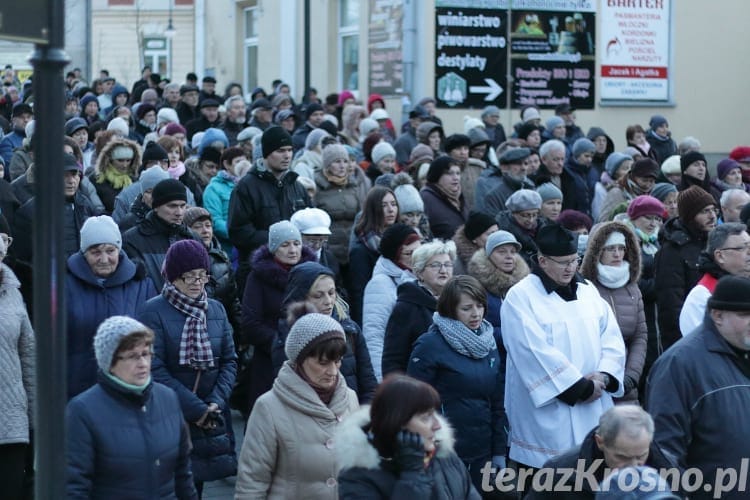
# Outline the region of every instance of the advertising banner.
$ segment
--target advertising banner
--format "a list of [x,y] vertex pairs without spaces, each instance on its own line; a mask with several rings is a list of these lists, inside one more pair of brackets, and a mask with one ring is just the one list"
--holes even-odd
[[482,108],[491,104],[502,108],[506,107],[507,69],[507,43],[506,38],[508,1],[469,2],[472,6],[467,6],[467,2],[438,0],[436,4],[435,77],[435,95],[438,107]]
[[520,108],[527,105],[534,105],[542,109],[551,109],[562,103],[568,103],[576,109],[593,109],[595,105],[595,22],[596,2],[592,0],[513,0],[512,6],[510,42],[512,87],[512,108]]
[[369,92],[388,96],[400,94],[403,90],[402,28],[403,18],[403,0],[369,0],[369,35],[368,39],[369,53]]
[[670,0],[655,0],[647,2],[632,2],[602,1],[600,13],[601,19],[601,38],[603,46],[600,52],[600,91],[602,100],[635,101],[667,101],[671,98],[669,94],[670,62],[670,33],[671,19]]

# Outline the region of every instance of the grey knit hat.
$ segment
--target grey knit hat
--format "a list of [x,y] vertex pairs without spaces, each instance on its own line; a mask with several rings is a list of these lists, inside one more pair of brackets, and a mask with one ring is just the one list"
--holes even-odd
[[104,215],[90,217],[85,221],[80,231],[80,248],[81,252],[85,252],[91,246],[102,244],[110,244],[116,246],[119,251],[122,247],[122,237],[118,226],[110,216]]
[[322,154],[322,158],[323,168],[326,169],[336,160],[341,160],[348,161],[349,156],[347,150],[342,145],[338,144],[330,144],[323,149]]
[[94,340],[94,344],[95,354],[98,366],[103,372],[108,373],[113,363],[113,357],[123,338],[135,332],[141,332],[150,330],[146,326],[134,319],[126,316],[112,316],[103,321],[98,327]]
[[269,232],[268,247],[271,253],[274,253],[285,241],[292,240],[301,241],[301,233],[293,223],[287,220],[283,220],[271,225],[269,228]]
[[522,189],[513,193],[507,200],[505,204],[506,208],[511,212],[516,212],[535,209],[540,210],[542,203],[542,198],[538,192],[528,189]]
[[141,172],[139,179],[142,193],[149,190],[153,190],[154,188],[159,182],[170,178],[170,174],[159,165],[155,165]]
[[396,157],[396,152],[394,148],[387,142],[384,141],[377,144],[373,149],[371,153],[373,164],[377,165],[381,160],[389,156]]
[[325,335],[327,337],[337,337],[346,340],[344,332],[341,324],[329,315],[314,313],[309,313],[299,318],[293,325],[288,333],[285,345],[285,352],[289,361],[293,364],[297,362],[298,357],[303,350],[317,339]]
[[424,212],[424,203],[417,189],[412,184],[403,184],[395,187],[393,191],[399,206],[399,212],[404,214],[412,212]]
[[561,190],[551,182],[548,182],[541,185],[536,188],[536,192],[540,195],[543,203],[550,200],[558,199],[563,200],[563,194]]
[[503,245],[510,244],[520,251],[522,247],[513,234],[507,231],[499,230],[489,235],[485,244],[485,253],[488,257],[493,252],[496,247]]
[[573,158],[576,159],[582,154],[586,152],[594,152],[596,149],[596,147],[592,141],[584,137],[585,138],[580,138],[573,143],[572,152]]

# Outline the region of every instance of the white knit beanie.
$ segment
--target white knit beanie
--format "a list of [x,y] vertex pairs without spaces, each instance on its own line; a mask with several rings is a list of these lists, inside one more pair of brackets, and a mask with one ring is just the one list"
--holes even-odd
[[94,340],[94,346],[97,363],[99,367],[103,372],[108,373],[113,363],[113,357],[123,338],[135,332],[148,331],[147,327],[135,319],[125,316],[113,316],[103,321],[98,327]]
[[285,345],[285,352],[289,360],[292,364],[296,363],[299,356],[306,346],[324,334],[331,333],[345,341],[346,339],[343,329],[340,323],[328,315],[316,313],[309,313],[299,318],[292,326],[287,337]]
[[412,184],[403,184],[395,187],[393,191],[398,203],[400,213],[404,214],[412,212],[424,212],[424,203],[417,189]]
[[371,157],[374,164],[376,165],[383,159],[391,155],[395,160],[396,154],[395,149],[388,142],[382,141],[374,146],[371,153]]
[[116,246],[120,251],[122,247],[122,237],[118,226],[110,216],[104,215],[87,218],[80,231],[80,248],[81,252],[85,252],[91,246],[102,244],[110,244]]
[[127,121],[121,117],[116,117],[111,120],[107,126],[107,130],[109,131],[111,130],[116,132],[122,137],[127,138],[129,134],[129,129]]

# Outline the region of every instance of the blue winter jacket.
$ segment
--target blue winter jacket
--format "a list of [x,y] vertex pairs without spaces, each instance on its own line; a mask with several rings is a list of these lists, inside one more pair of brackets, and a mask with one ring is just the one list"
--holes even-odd
[[105,319],[114,315],[122,315],[134,317],[139,307],[157,293],[152,282],[146,275],[144,266],[133,263],[124,252],[120,251],[118,267],[110,277],[102,279],[94,275],[83,254],[79,252],[70,256],[67,261],[66,293],[67,329],[68,400],[95,384],[98,370],[93,345],[93,340],[98,326]]
[[224,250],[227,254],[231,254],[232,244],[229,239],[227,223],[229,211],[229,203],[231,195],[236,185],[236,183],[220,174],[213,177],[205,189],[203,195],[203,207],[211,213],[214,231],[214,235],[218,238]]
[[98,383],[69,402],[66,411],[67,441],[67,498],[84,500],[123,500],[137,498],[145,500],[166,499],[197,499],[190,465],[188,433],[177,398],[172,390],[153,381],[141,396],[119,386],[100,372]]
[[228,415],[228,400],[236,377],[236,356],[231,328],[224,309],[220,302],[208,298],[207,324],[209,340],[213,354],[214,366],[199,372],[191,367],[179,364],[179,349],[183,328],[187,317],[171,305],[161,294],[145,303],[138,314],[138,319],[155,332],[152,371],[153,379],[171,388],[177,393],[185,420],[190,423],[191,436],[195,446],[192,452],[193,472],[198,480],[212,480],[231,475],[232,469],[236,470],[236,456],[232,445],[233,437],[230,426],[221,433],[209,436],[192,424],[202,417],[210,403],[216,403],[223,413],[226,422]]
[[[413,349],[407,370],[407,374],[432,385],[440,395],[442,413],[456,430],[456,452],[465,463],[470,463],[484,458],[488,460],[493,456],[506,455],[507,433],[503,426],[504,416],[504,373],[501,367],[498,350],[492,350],[485,358],[475,359],[460,354],[450,346],[433,322],[425,334],[419,337]],[[496,343],[503,341],[496,337]]]

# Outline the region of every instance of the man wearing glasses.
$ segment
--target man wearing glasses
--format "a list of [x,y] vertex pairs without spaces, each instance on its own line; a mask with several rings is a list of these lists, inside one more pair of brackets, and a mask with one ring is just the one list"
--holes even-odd
[[551,458],[582,442],[590,430],[596,426],[601,415],[613,406],[612,398],[623,394],[623,381],[626,350],[614,314],[593,285],[578,274],[577,235],[553,222],[537,231],[538,254],[532,272],[509,290],[501,308],[502,337],[507,353],[505,406],[510,425],[510,458],[517,464],[519,488],[529,489],[534,471]]
[[680,313],[679,322],[682,337],[686,336],[702,325],[708,300],[712,295],[719,279],[725,275],[736,275],[750,278],[750,235],[745,224],[734,222],[729,222],[718,226],[709,233],[707,247],[699,258],[699,267],[704,273],[697,285],[693,287],[687,296]]

